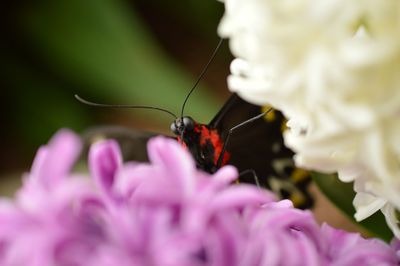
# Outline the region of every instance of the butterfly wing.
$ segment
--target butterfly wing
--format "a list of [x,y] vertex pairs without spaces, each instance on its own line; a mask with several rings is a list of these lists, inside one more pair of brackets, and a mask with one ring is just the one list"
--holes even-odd
[[147,152],[147,143],[150,138],[160,134],[135,129],[131,129],[123,127],[113,126],[95,126],[97,127],[90,128],[82,133],[82,138],[85,144],[85,150],[87,151],[90,145],[100,140],[107,139],[114,139],[118,142],[120,147],[125,161],[135,161],[144,162],[148,161]]
[[[311,196],[307,190],[307,185],[311,179],[309,175],[306,171],[296,168],[294,164],[293,157],[294,153],[284,145],[282,132],[285,127],[286,122],[283,116],[280,112],[274,110],[262,118],[238,128],[230,135],[226,150],[230,153],[231,157],[228,163],[237,167],[240,172],[252,170],[256,173],[258,181],[262,186],[269,188],[278,194],[283,198],[288,198],[292,200],[297,207],[306,208],[310,207],[313,201]],[[263,112],[262,107],[250,104],[243,100],[235,94],[233,94],[219,112],[214,119],[210,122],[209,127],[217,129],[221,133],[223,139],[225,139],[230,129],[244,121],[254,117]],[[240,181],[245,182],[255,183],[255,177],[249,173],[240,177]]]

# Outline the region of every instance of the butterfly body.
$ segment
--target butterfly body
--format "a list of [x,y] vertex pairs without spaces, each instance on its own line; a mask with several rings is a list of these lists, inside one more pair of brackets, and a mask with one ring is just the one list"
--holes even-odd
[[[209,124],[201,124],[187,116],[177,119],[171,124],[171,128],[177,139],[183,146],[189,150],[196,162],[197,167],[209,173],[214,173],[222,166],[228,164],[236,166],[241,173],[250,170],[258,176],[246,175],[240,178],[241,182],[254,183],[256,177],[262,186],[273,190],[283,198],[291,198],[300,207],[308,207],[312,205],[313,200],[306,190],[310,180],[308,173],[295,167],[293,160],[294,153],[284,145],[282,133],[285,127],[286,122],[282,114],[277,111],[273,111],[264,117],[259,119],[232,132],[232,128],[244,121],[253,118],[263,112],[262,108],[246,102],[234,94],[229,99]],[[230,134],[228,143],[226,137]]]
[[196,162],[197,167],[207,172],[212,173],[216,172],[220,167],[228,163],[231,154],[227,151],[223,152],[224,140],[218,130],[207,125],[195,122],[191,117],[177,118],[171,126],[173,132],[177,137],[178,142],[182,143],[183,146],[189,150]]

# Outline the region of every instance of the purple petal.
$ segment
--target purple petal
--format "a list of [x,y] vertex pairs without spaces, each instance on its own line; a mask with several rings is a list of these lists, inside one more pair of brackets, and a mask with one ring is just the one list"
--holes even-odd
[[209,207],[210,209],[215,210],[226,208],[238,208],[246,206],[255,205],[261,206],[263,204],[276,200],[276,198],[273,194],[266,191],[260,189],[255,186],[242,184],[244,185],[234,185],[215,196]]
[[154,172],[153,167],[148,164],[142,163],[135,163],[129,162],[124,165],[117,171],[114,185],[114,189],[115,193],[122,195],[127,198],[129,198],[133,191],[141,184],[146,180],[148,176],[151,176]]
[[[311,212],[294,209],[290,201],[273,202],[274,198],[271,193],[249,185],[231,183],[237,176],[237,170],[230,166],[225,167],[212,176],[196,169],[192,157],[175,141],[160,137],[150,141],[149,146],[150,163],[123,164],[118,145],[113,141],[107,141],[93,145],[89,157],[92,179],[68,173],[73,161],[71,151],[55,158],[68,148],[60,144],[58,136],[48,146],[39,150],[30,175],[14,201],[0,200],[0,265],[83,265],[94,266],[163,265],[167,266],[180,265],[204,266],[209,265],[235,265],[239,266],[256,265],[398,265],[396,254],[400,244],[394,242],[392,247],[378,240],[361,238],[358,234],[351,234],[325,226],[321,228],[316,222]],[[55,176],[60,178],[56,184],[51,178]],[[51,179],[51,189],[46,187]],[[66,142],[71,143],[69,136]]]
[[57,132],[55,136],[50,141],[48,145],[43,147],[38,150],[36,157],[32,166],[31,178],[39,179],[44,186],[50,188],[54,186],[69,173],[79,155],[82,146],[79,138],[74,132],[64,129]]
[[397,265],[398,259],[393,249],[380,240],[374,239],[367,240],[363,238],[357,233],[350,233],[340,230],[335,229],[326,224],[321,227],[321,231],[328,241],[329,245],[327,251],[327,257],[331,259],[331,265],[341,265],[345,266],[358,265]]
[[179,143],[175,140],[170,139],[160,136],[150,139],[148,145],[148,153],[151,163],[161,167],[167,171],[170,178],[169,182],[171,182],[170,186],[176,187],[180,189],[185,193],[192,193],[195,183],[194,177],[196,169],[195,164],[191,156],[187,151],[183,150]]
[[90,171],[99,189],[107,194],[111,192],[114,181],[115,175],[117,171],[122,165],[122,157],[121,152],[119,146],[116,141],[112,140],[106,140],[93,144],[89,152],[89,165]]
[[226,187],[233,182],[238,179],[238,172],[236,168],[232,166],[228,165],[219,169],[211,178],[213,179],[212,184],[213,187],[218,190],[219,189]]
[[40,177],[41,175],[41,170],[45,164],[47,155],[49,150],[49,148],[45,146],[41,146],[36,153],[31,169],[30,173],[32,176],[32,178]]

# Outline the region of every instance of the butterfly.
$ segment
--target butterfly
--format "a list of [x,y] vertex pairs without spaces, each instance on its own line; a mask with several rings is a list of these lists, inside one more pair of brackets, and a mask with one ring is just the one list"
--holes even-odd
[[[258,182],[260,186],[270,189],[276,193],[280,198],[289,198],[297,208],[310,208],[313,204],[313,199],[307,189],[311,179],[308,172],[296,167],[293,160],[294,153],[284,145],[282,132],[285,128],[286,121],[283,115],[277,110],[272,110],[264,115],[262,107],[250,104],[233,93],[210,123],[206,124],[199,123],[189,116],[175,119],[171,124],[171,129],[178,141],[189,150],[195,160],[197,167],[212,174],[225,164],[234,165],[241,173],[251,172],[240,177],[240,182],[253,183]],[[93,128],[85,132],[84,138],[88,144],[99,138],[113,138],[120,142],[125,160],[147,161],[146,144],[148,139],[159,134],[119,127],[111,127],[107,126]],[[229,133],[231,129],[243,122],[261,115],[263,116]]]
[[312,206],[313,200],[307,189],[311,179],[308,172],[295,167],[293,159],[294,153],[284,145],[282,133],[285,129],[286,121],[283,115],[278,111],[268,108],[269,111],[263,111],[261,107],[248,103],[235,94],[233,94],[209,124],[202,124],[187,116],[175,120],[171,125],[172,131],[194,157],[198,168],[210,173],[214,172],[223,165],[232,164],[242,173],[250,173],[240,177],[240,181],[250,183],[259,182],[261,186],[272,190],[282,198],[290,198],[298,208],[308,208]]
[[[212,174],[225,164],[232,164],[240,171],[239,182],[253,183],[272,190],[281,198],[289,198],[298,208],[310,208],[313,204],[313,199],[307,189],[311,179],[309,173],[303,170],[296,168],[293,159],[294,153],[284,145],[282,132],[285,128],[286,121],[284,117],[279,111],[269,108],[265,112],[265,108],[248,103],[233,93],[220,110],[208,124],[199,123],[191,117],[182,115],[187,100],[208,67],[222,42],[221,40],[216,49],[183,103],[180,117],[162,108],[143,106],[110,105],[94,103],[75,95],[78,100],[88,105],[106,107],[119,107],[156,109],[170,114],[174,119],[171,125],[171,130],[175,137],[192,155],[198,168]],[[87,131],[84,135],[87,143],[92,143],[94,139],[101,137],[106,138],[113,138],[118,140],[123,150],[124,160],[147,161],[146,144],[148,139],[158,134],[118,127],[98,127]]]

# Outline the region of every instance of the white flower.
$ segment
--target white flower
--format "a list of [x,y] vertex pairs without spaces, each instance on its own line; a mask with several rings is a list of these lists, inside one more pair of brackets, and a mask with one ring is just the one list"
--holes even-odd
[[219,35],[230,38],[230,47],[236,58],[231,65],[232,74],[228,79],[229,88],[248,101],[258,104],[270,104],[283,112],[289,120],[289,130],[285,134],[285,143],[296,152],[295,160],[299,166],[325,172],[338,172],[340,179],[345,182],[355,181],[355,189],[358,194],[354,202],[357,211],[356,216],[360,221],[380,209],[384,212],[389,225],[400,238],[400,233],[394,211],[400,209],[400,34],[400,2],[396,0],[323,0],[279,0],[225,0],[226,11],[219,28]]

